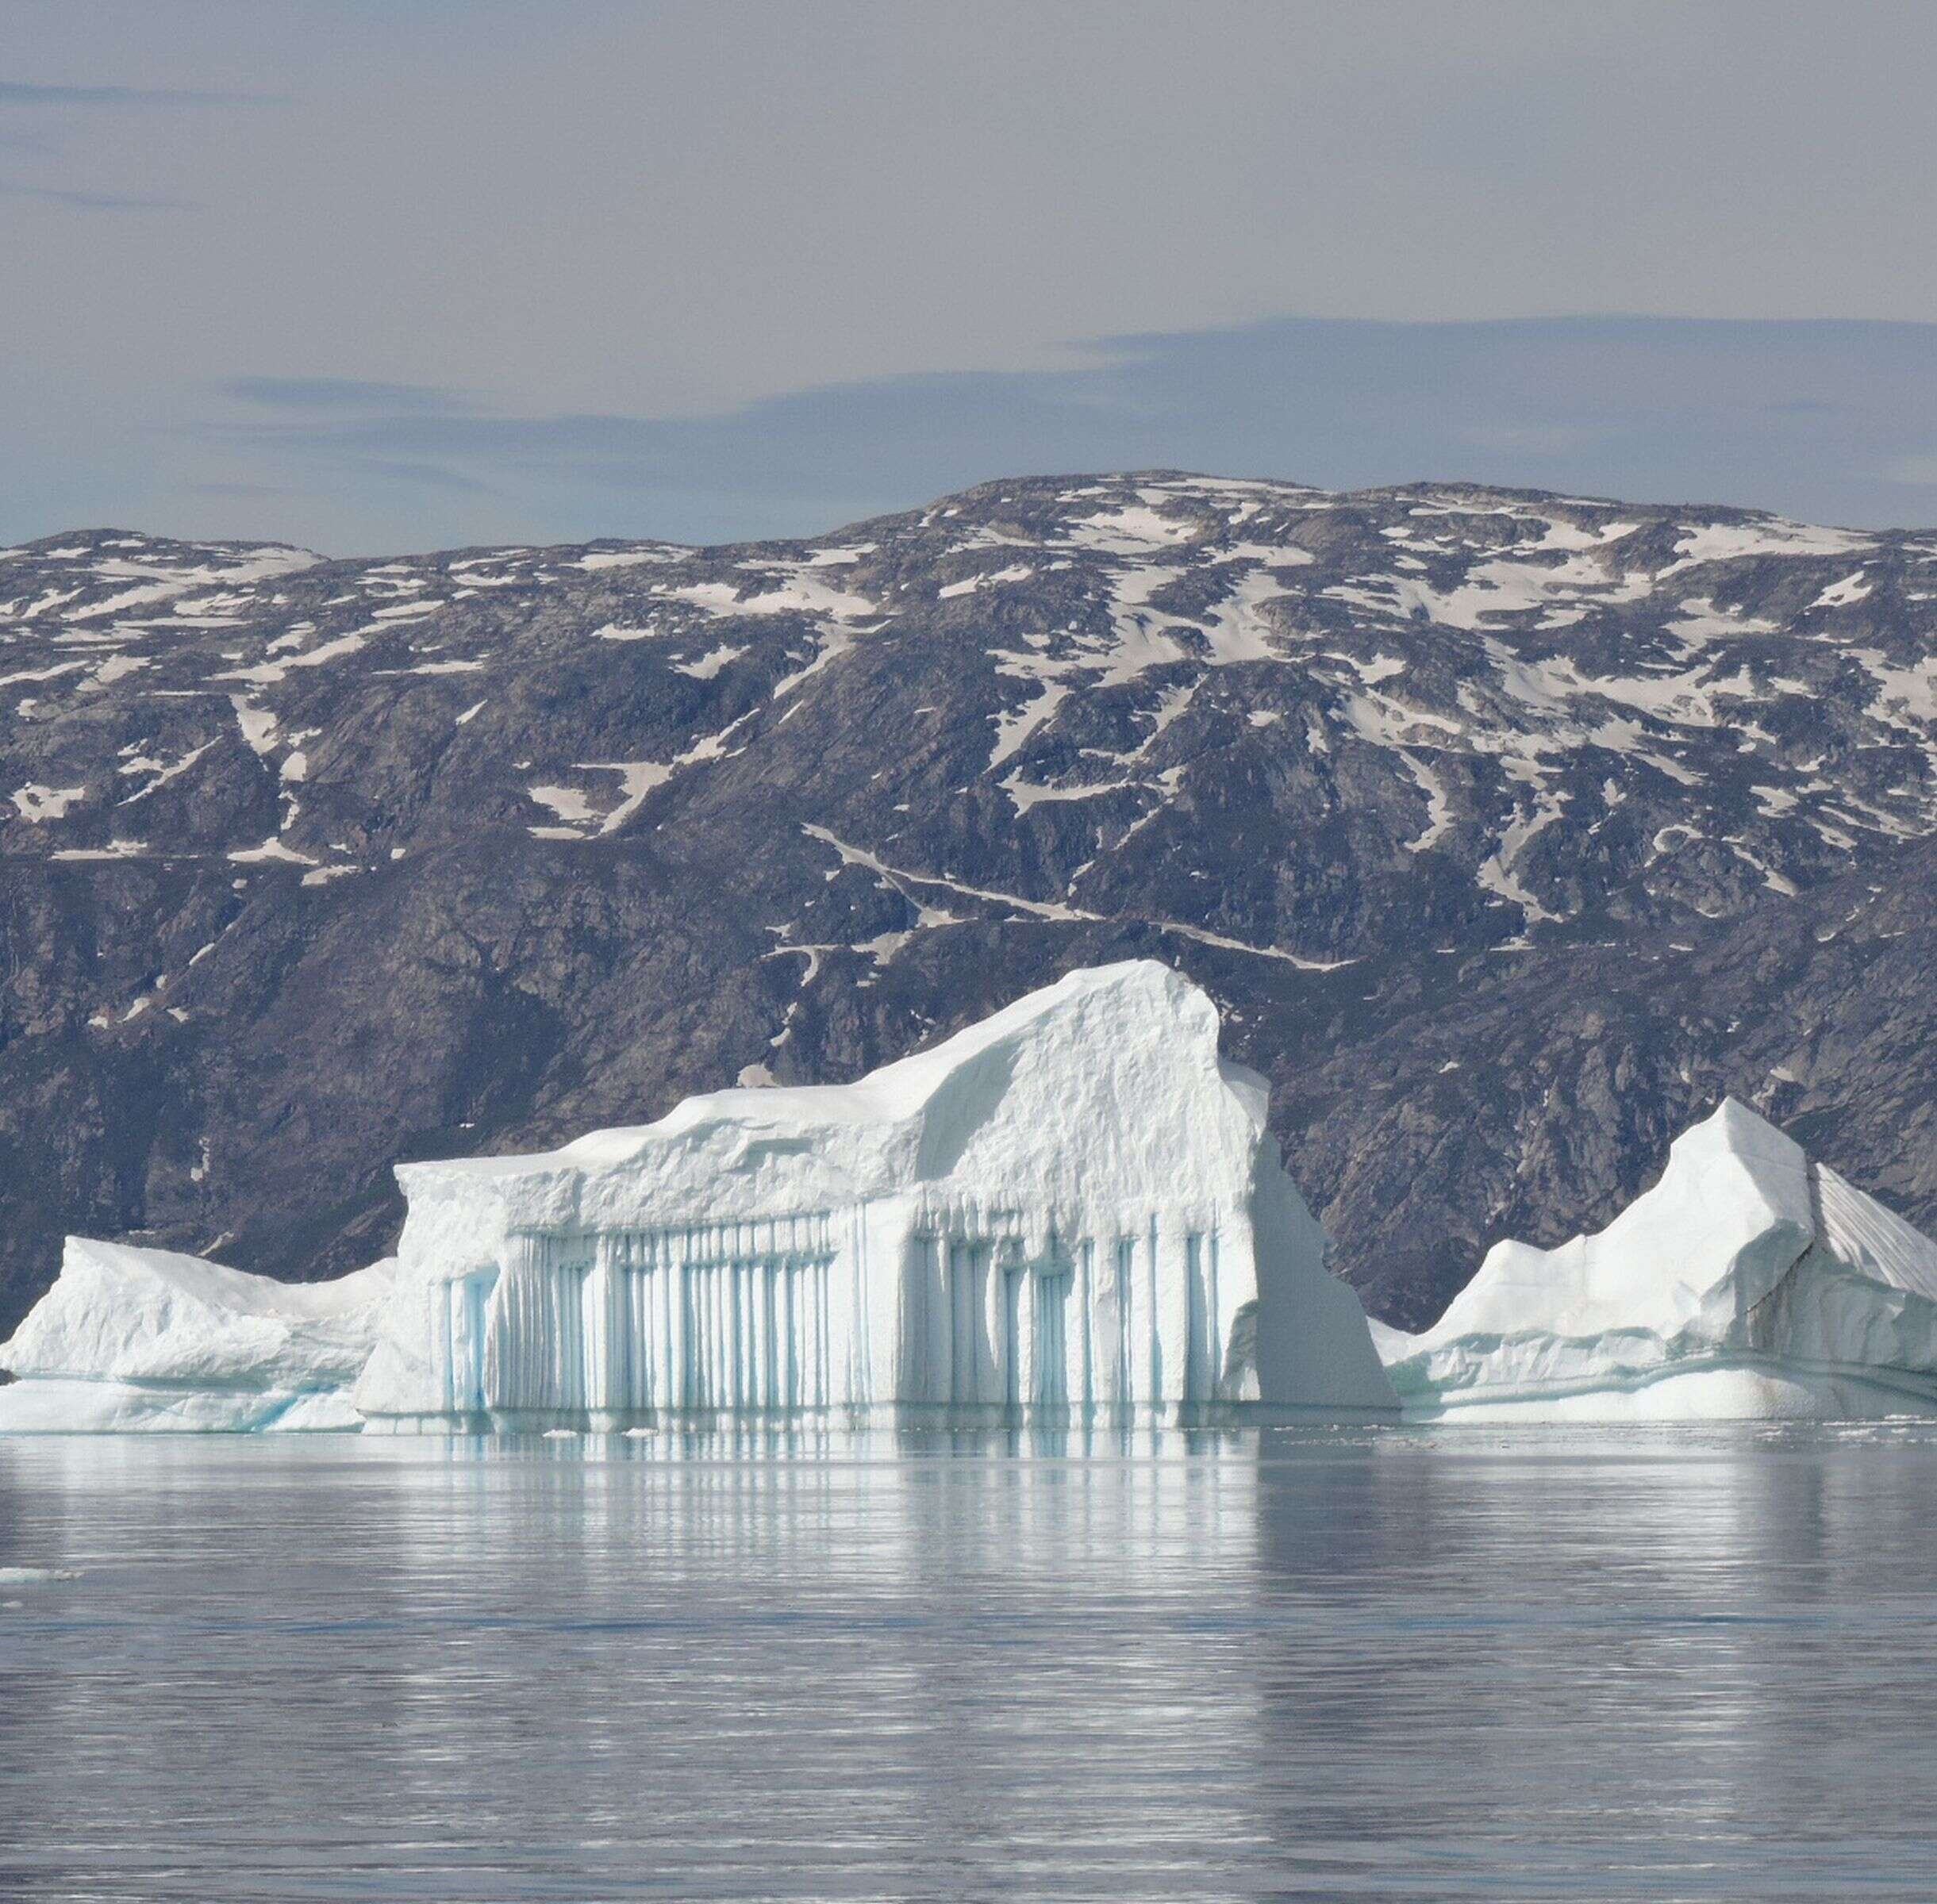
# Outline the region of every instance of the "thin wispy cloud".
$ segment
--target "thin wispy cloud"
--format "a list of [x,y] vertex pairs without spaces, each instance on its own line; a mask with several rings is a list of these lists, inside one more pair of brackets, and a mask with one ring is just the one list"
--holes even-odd
[[369,474],[379,479],[416,488],[429,488],[465,495],[485,495],[496,493],[488,483],[432,463],[371,460],[360,466]]
[[198,495],[254,501],[271,497],[280,498],[306,496],[312,493],[294,486],[237,482],[200,482],[183,486],[188,493]]
[[[261,104],[263,96],[221,90],[132,86],[112,83],[65,83],[0,79],[0,115],[10,108],[37,111],[52,109],[129,109],[225,107]],[[110,213],[167,211],[187,209],[192,202],[173,197],[16,179],[0,181],[0,197],[53,205],[83,211]],[[0,144],[16,150],[51,150],[47,142],[36,135],[0,132]],[[41,119],[38,125],[55,127],[63,123],[57,119]]]
[[108,211],[183,209],[187,202],[172,198],[121,194],[74,188],[64,188],[0,180],[0,196],[53,203],[83,209]]
[[245,403],[267,409],[307,413],[455,413],[471,409],[470,401],[457,393],[436,386],[325,377],[247,376],[225,380],[217,386],[221,393]]
[[187,89],[139,87],[119,85],[48,83],[0,79],[0,106],[53,107],[153,107],[227,106],[259,103],[261,95]]

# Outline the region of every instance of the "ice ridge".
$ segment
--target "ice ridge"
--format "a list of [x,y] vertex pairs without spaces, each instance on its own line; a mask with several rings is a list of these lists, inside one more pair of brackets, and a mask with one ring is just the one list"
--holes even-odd
[[1674,1142],[1662,1177],[1603,1230],[1546,1251],[1510,1241],[1497,1245],[1436,1325],[1415,1336],[1374,1326],[1375,1338],[1409,1415],[1424,1418],[1685,1419],[1781,1416],[1859,1418],[1896,1413],[1937,1413],[1937,1244],[1804,1153],[1793,1141],[1741,1102],[1731,1099]]

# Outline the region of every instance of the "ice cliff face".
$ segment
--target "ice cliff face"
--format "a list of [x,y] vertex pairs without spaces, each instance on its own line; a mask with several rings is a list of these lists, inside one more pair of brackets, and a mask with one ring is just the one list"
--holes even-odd
[[1197,1417],[1237,1401],[1349,1412],[1393,1407],[1356,1298],[1325,1272],[1324,1234],[1285,1176],[1267,1130],[1262,1081],[1219,1060],[1217,1012],[1204,993],[1159,963],[1136,962],[1074,973],[939,1046],[844,1086],[732,1090],[689,1099],[654,1126],[597,1132],[547,1155],[405,1165],[401,1278],[356,1402],[375,1423],[404,1426],[612,1424],[650,1415],[876,1409],[992,1420],[1032,1411]]
[[1937,1411],[1937,1245],[1830,1170],[1748,1107],[1731,1100],[1675,1142],[1662,1179],[1601,1231],[1547,1251],[1509,1242],[1497,1246],[1436,1326],[1416,1336],[1374,1326],[1382,1354],[1409,1416],[1481,1418],[1666,1419],[1794,1415],[1842,1418]]
[[348,1392],[372,1349],[378,1311],[390,1288],[392,1265],[386,1261],[329,1283],[294,1286],[174,1253],[70,1237],[57,1282],[0,1351],[0,1362],[16,1379],[0,1391],[0,1431],[183,1430],[245,1431],[333,1429],[359,1426]]

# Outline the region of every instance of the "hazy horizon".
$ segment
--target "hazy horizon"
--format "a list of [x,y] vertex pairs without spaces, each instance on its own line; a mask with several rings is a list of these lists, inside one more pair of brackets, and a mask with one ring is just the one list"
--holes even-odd
[[10,543],[107,521],[166,534],[288,539],[340,555],[617,534],[704,543],[817,532],[1004,475],[1164,465],[1345,486],[1447,478],[1758,509],[1865,528],[1937,521],[1937,257],[1912,236],[1930,221],[1937,13],[1918,6],[1614,0],[1590,13],[1524,0],[1329,7],[1247,0],[1047,9],[1008,0],[941,10],[874,0],[575,0],[538,12],[505,1],[16,0],[0,87],[0,240],[20,266],[0,281],[1,536]]

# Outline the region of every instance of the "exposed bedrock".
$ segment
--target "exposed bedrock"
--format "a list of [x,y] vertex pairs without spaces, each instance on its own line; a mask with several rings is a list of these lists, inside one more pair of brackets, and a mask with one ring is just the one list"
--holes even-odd
[[1085,965],[1151,957],[1202,984],[1224,1013],[1225,1055],[1266,1074],[1287,1167],[1335,1238],[1339,1269],[1387,1322],[1428,1324],[1502,1237],[1549,1245],[1606,1223],[1642,1188],[1671,1138],[1732,1092],[1922,1224],[1937,1220],[1937,1124],[1928,1054],[1937,1031],[1937,536],[1816,529],[1748,512],[1429,485],[1351,494],[1159,473],[1008,482],[812,540],[698,551],[645,541],[329,562],[295,551],[88,531],[0,555],[0,1332],[52,1282],[66,1232],[116,1236],[301,1280],[338,1274],[393,1250],[403,1215],[394,1161],[538,1151],[735,1083],[851,1081]]

